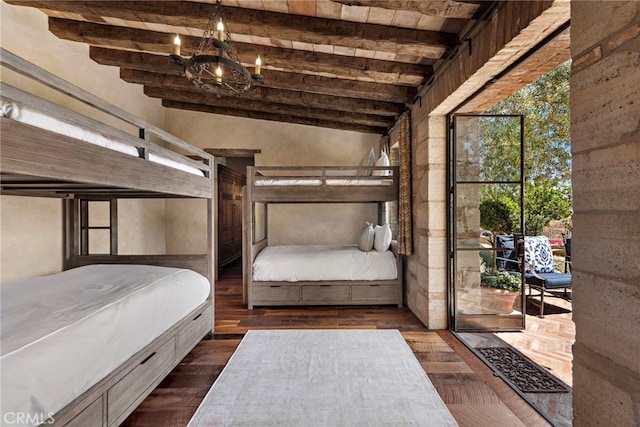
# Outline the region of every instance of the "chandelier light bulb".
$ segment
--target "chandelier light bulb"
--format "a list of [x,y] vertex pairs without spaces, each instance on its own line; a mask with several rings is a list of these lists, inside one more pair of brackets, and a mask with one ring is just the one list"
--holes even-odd
[[261,69],[261,59],[259,55],[257,56],[255,63],[255,74],[258,74],[259,76]]
[[221,84],[222,82],[222,70],[219,64],[215,71],[216,76],[216,80],[218,84]]
[[221,17],[217,25],[218,40],[219,39],[220,41],[224,41],[225,37],[225,34],[224,25]]
[[180,54],[181,40],[178,34],[177,33],[173,41],[173,52],[174,54],[179,56]]

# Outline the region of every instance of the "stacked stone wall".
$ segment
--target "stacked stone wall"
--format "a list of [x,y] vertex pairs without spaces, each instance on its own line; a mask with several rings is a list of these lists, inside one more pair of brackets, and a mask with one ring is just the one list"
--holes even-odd
[[571,33],[572,68],[571,89],[574,216],[573,223],[573,318],[576,324],[576,341],[573,351],[574,356],[573,381],[574,426],[597,425],[640,426],[640,79],[640,2],[572,2]]
[[565,24],[569,18],[569,2],[534,1],[524,2],[500,2],[489,18],[481,22],[468,36],[473,48],[469,49],[469,40],[462,44],[451,58],[439,68],[433,81],[420,92],[420,100],[411,107],[412,150],[413,230],[414,254],[407,258],[405,280],[407,305],[428,328],[440,329],[448,327],[447,280],[448,254],[447,249],[447,124],[446,115],[544,38]]

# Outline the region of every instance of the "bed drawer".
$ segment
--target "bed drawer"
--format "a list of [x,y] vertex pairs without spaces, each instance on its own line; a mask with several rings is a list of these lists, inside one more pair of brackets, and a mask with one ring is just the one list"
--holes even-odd
[[352,285],[352,300],[355,301],[382,302],[396,302],[398,299],[398,285],[394,284],[371,284],[369,285],[365,284],[363,285]]
[[350,301],[350,292],[349,285],[304,285],[302,288],[302,301],[327,302]]
[[161,346],[152,352],[122,379],[108,390],[107,394],[108,408],[108,422],[109,426],[122,422],[121,415],[130,407],[135,408],[142,399],[139,399],[147,389],[151,387],[155,387],[155,381],[165,376],[175,360],[175,337],[172,337]]
[[295,284],[290,285],[286,284],[281,285],[253,285],[253,300],[257,303],[280,302],[300,302],[300,286]]
[[103,400],[102,395],[93,402],[72,419],[69,423],[65,424],[65,427],[70,427],[103,426]]
[[202,312],[197,315],[194,315],[192,320],[179,331],[177,335],[177,357],[180,361],[212,328],[212,310],[211,306],[207,306]]

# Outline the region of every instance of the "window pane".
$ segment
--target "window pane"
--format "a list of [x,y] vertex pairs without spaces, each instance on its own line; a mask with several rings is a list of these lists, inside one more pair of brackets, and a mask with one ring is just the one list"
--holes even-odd
[[457,251],[456,297],[456,307],[458,315],[485,315],[489,314],[500,315],[508,315],[521,314],[521,305],[522,275],[517,272],[500,271],[491,265],[491,253],[487,251],[478,252],[474,251]]
[[520,132],[521,126],[520,117],[473,117],[457,116],[456,121],[456,167],[457,181],[520,181],[520,160],[521,156],[520,143]]
[[471,248],[486,247],[486,244],[491,242],[494,235],[510,235],[517,232],[521,232],[520,225],[521,210],[520,205],[520,199],[521,195],[520,186],[516,184],[457,184],[456,189],[456,243],[458,248],[464,247]]
[[88,220],[89,227],[110,227],[110,202],[106,201],[89,201],[88,206],[89,222]]
[[89,255],[106,254],[110,254],[110,229],[90,229],[88,237],[89,239]]

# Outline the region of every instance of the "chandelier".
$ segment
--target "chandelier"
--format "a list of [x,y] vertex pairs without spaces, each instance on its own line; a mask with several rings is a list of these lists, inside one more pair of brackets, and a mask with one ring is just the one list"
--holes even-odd
[[191,58],[185,58],[180,55],[181,40],[178,34],[174,37],[173,54],[169,56],[175,63],[184,66],[184,75],[196,86],[204,91],[216,93],[219,97],[223,95],[240,96],[249,89],[254,81],[261,81],[264,77],[260,74],[261,60],[259,55],[255,62],[254,73],[250,73],[242,64],[232,43],[230,35],[224,24],[221,0],[217,0],[215,9],[205,28],[202,38],[197,49]]

